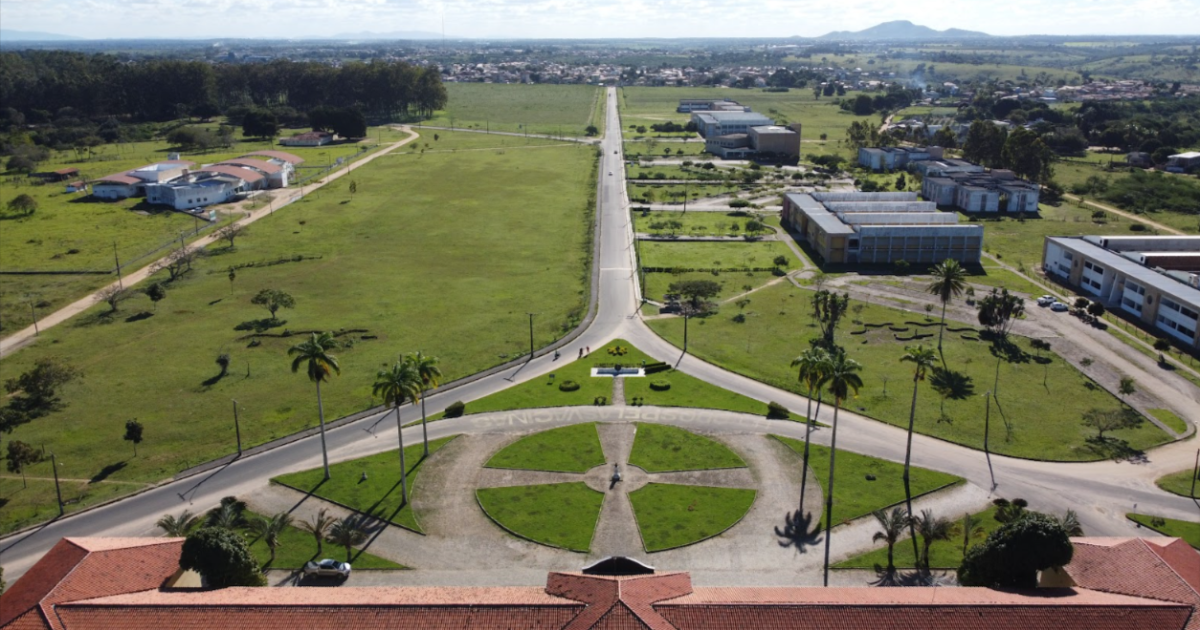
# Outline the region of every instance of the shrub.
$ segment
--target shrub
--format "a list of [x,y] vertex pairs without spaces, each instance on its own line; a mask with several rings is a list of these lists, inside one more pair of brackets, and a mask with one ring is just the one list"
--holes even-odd
[[773,401],[768,403],[767,410],[768,408],[767,417],[769,419],[786,419],[790,418],[790,410],[782,404]]
[[580,389],[580,385],[576,382],[569,380],[565,380],[558,385],[560,391],[567,392],[571,392],[576,391]]
[[607,396],[598,396],[594,398],[593,404],[596,406],[603,406],[607,405]]
[[455,401],[446,407],[444,414],[444,418],[450,418],[459,417],[463,415],[465,411],[465,404],[461,401]]
[[670,382],[664,379],[656,380],[650,383],[650,389],[657,391],[665,391],[669,390],[671,386]]
[[644,366],[644,373],[647,375],[670,370],[671,368],[666,362],[655,362],[653,363],[649,363]]
[[1146,226],[1141,223],[1131,223],[1128,230],[1136,232],[1141,232],[1146,230]]
[[735,199],[729,202],[729,207],[734,208],[745,208],[750,206],[750,201],[743,199]]

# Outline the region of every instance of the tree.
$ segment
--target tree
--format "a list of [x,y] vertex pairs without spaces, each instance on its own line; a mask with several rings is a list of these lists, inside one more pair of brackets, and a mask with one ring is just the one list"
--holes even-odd
[[1024,312],[1024,300],[1016,295],[1010,294],[1006,288],[998,290],[993,288],[990,293],[979,301],[978,312],[978,321],[987,328],[996,336],[1000,338],[1006,337],[1012,325]]
[[115,313],[119,309],[120,303],[131,297],[131,291],[120,286],[116,285],[111,285],[102,289],[96,293],[95,302],[107,303],[110,308],[109,314]]
[[206,255],[206,250],[181,247],[153,264],[150,269],[152,274],[164,270],[169,274],[168,282],[173,281],[192,269],[192,264],[199,258]]
[[137,445],[143,441],[143,434],[144,428],[142,424],[135,419],[126,422],[125,427],[124,440],[132,442],[134,446],[134,456],[137,457]]
[[200,517],[192,514],[189,510],[184,510],[180,515],[176,516],[168,514],[163,516],[156,522],[156,526],[163,530],[164,534],[169,537],[187,537],[201,522]]
[[970,125],[965,141],[962,146],[963,157],[967,160],[981,164],[990,168],[1000,168],[1003,164],[1003,152],[1006,139],[1006,134],[1005,130],[989,121],[977,120]]
[[1027,509],[1028,505],[1027,501],[1021,498],[1017,498],[1010,501],[1003,498],[998,498],[992,501],[997,508],[993,515],[994,520],[1001,523],[1008,523],[1013,522],[1022,518],[1030,512]]
[[866,116],[874,113],[874,108],[871,97],[865,94],[859,94],[852,103],[851,110],[856,116]]
[[246,234],[249,232],[249,226],[236,223],[230,223],[214,233],[214,237],[228,241],[228,245],[229,249],[233,249],[237,238]]
[[1171,348],[1171,344],[1169,340],[1162,338],[1156,338],[1153,344],[1153,348],[1157,351],[1162,352],[1168,352]]
[[911,524],[912,519],[909,518],[909,514],[906,509],[896,506],[889,512],[878,510],[872,513],[882,529],[873,535],[872,542],[884,541],[887,545],[887,560],[886,573],[891,574],[895,573],[894,556],[894,546],[903,534],[905,526]]
[[244,135],[248,137],[267,138],[271,138],[277,135],[279,130],[279,123],[275,114],[267,110],[255,109],[247,112],[243,118],[242,126]]
[[[936,359],[932,349],[925,349],[922,344],[915,347],[905,347],[905,354],[900,358],[901,362],[912,363],[914,368],[912,401],[910,407],[910,416],[907,435],[906,452],[903,477],[906,499],[907,512],[912,515],[912,500],[910,478],[912,444],[918,388],[919,382],[925,380],[928,370],[932,368]],[[914,557],[919,559],[916,540],[916,526],[915,521],[909,521],[909,527],[913,545]]]
[[1078,519],[1078,515],[1074,510],[1068,509],[1062,517],[1054,518],[1067,534],[1069,537],[1081,537],[1085,535],[1081,524]]
[[967,554],[971,539],[977,537],[986,531],[980,523],[980,518],[965,512],[959,525],[959,529],[963,536],[962,553],[963,557]]
[[1053,175],[1052,163],[1054,158],[1054,153],[1036,132],[1018,126],[1005,140],[1002,151],[1003,165],[1020,177],[1039,182],[1049,181]]
[[694,314],[702,315],[710,312],[711,304],[708,300],[720,293],[721,285],[715,281],[707,280],[685,280],[671,283],[668,288],[669,295],[679,295],[692,310]]
[[329,534],[329,542],[345,548],[347,556],[347,563],[351,560],[351,551],[354,546],[363,544],[369,537],[361,519],[356,517],[347,517],[336,521],[332,524]]
[[941,540],[950,540],[953,533],[953,523],[948,519],[934,516],[932,510],[922,510],[920,516],[914,517],[917,533],[922,537],[922,550],[918,558],[919,565],[928,574],[930,570],[929,552],[933,542]]
[[400,406],[409,400],[415,402],[420,396],[421,380],[411,355],[400,358],[389,370],[382,370],[378,372],[372,391],[373,395],[383,398],[385,404],[391,404],[395,410],[399,443],[400,473],[402,502],[407,505],[407,468],[405,460],[404,445],[402,432],[403,426],[400,413]]
[[308,378],[316,385],[324,474],[326,481],[330,478],[323,411],[320,388],[322,382],[327,381],[333,373],[340,374],[340,366],[336,357],[329,352],[338,346],[336,339],[328,332],[313,333],[309,340],[289,348],[288,355],[294,357],[291,367],[293,373],[298,372],[301,366],[305,365]]
[[423,445],[424,443],[423,457],[428,457],[429,453],[425,406],[425,392],[439,386],[442,373],[438,365],[439,361],[438,357],[427,356],[418,350],[412,357],[420,379],[420,394],[422,417]]
[[316,555],[319,556],[323,553],[323,544],[329,530],[336,519],[329,515],[326,508],[320,508],[315,516],[310,519],[299,524],[299,528],[314,535],[317,547]]
[[194,570],[202,576],[207,586],[213,588],[222,588],[236,586],[265,586],[265,578],[259,570],[241,535],[228,529],[205,527],[189,535],[183,545],[180,560],[180,567],[185,570]]
[[19,440],[13,440],[7,443],[6,468],[10,473],[21,474],[22,478],[23,487],[27,487],[25,476],[25,468],[30,465],[39,462],[43,459],[41,452],[32,446]]
[[990,534],[985,542],[970,549],[958,571],[958,581],[963,586],[977,586],[995,588],[1036,588],[1038,571],[1053,567],[1060,567],[1069,563],[1073,555],[1073,548],[1067,533],[1054,518],[1038,513],[1030,513],[1025,517],[1001,526]]
[[150,285],[143,290],[145,294],[151,301],[156,312],[158,302],[164,299],[167,295],[166,289],[162,283],[156,282]]
[[80,374],[77,369],[54,358],[50,357],[36,360],[33,368],[17,377],[5,381],[4,388],[9,395],[9,402],[0,409],[0,433],[10,433],[20,426],[55,410],[60,409],[63,405],[58,393],[62,386],[78,378]]
[[221,498],[219,506],[209,511],[205,516],[204,527],[214,527],[232,530],[243,527],[247,525],[245,514],[248,508],[245,502],[231,496]]
[[941,128],[934,134],[931,142],[935,146],[942,147],[948,149],[953,149],[957,148],[957,138],[950,126],[946,125]]
[[1126,376],[1121,378],[1118,389],[1118,393],[1123,397],[1136,393],[1136,381],[1130,377]]
[[284,308],[290,309],[295,307],[295,300],[291,295],[281,290],[275,289],[263,289],[251,299],[251,303],[257,305],[265,307],[269,312],[271,321],[277,321],[276,313],[279,309]]
[[358,186],[356,180],[351,180],[348,187],[349,193],[353,196],[357,191]]
[[956,259],[946,259],[940,264],[932,268],[930,272],[934,279],[927,289],[930,294],[937,296],[942,305],[941,324],[939,328],[938,350],[943,359],[943,365],[945,364],[942,352],[942,344],[945,325],[945,319],[946,307],[952,299],[961,295],[965,287],[966,271]]
[[1096,319],[1102,318],[1106,311],[1104,305],[1099,302],[1093,302],[1087,306],[1087,313]]
[[835,410],[831,437],[829,485],[826,497],[825,553],[824,562],[824,585],[828,586],[831,529],[833,525],[833,507],[837,428],[841,404],[852,392],[856,394],[862,386],[861,377],[856,373],[863,368],[858,362],[848,358],[842,350],[832,353],[821,383],[835,398]]
[[900,173],[895,181],[895,187],[898,191],[902,191],[907,189],[907,180],[904,173]]
[[823,345],[832,352],[836,349],[835,336],[835,331],[841,319],[847,311],[849,306],[849,297],[847,292],[839,296],[834,292],[826,290],[820,290],[813,294],[811,301],[814,312],[814,317],[818,322],[821,328]]
[[1137,412],[1125,407],[1124,409],[1091,409],[1083,414],[1083,425],[1097,430],[1097,436],[1098,440],[1104,440],[1106,432],[1124,429],[1135,428],[1142,423],[1142,418]]
[[802,474],[801,497],[799,510],[803,517],[803,501],[806,488],[807,474],[809,467],[809,448],[812,429],[815,419],[812,407],[812,394],[815,389],[818,393],[818,414],[819,412],[821,386],[831,358],[828,352],[818,347],[807,350],[791,362],[791,366],[798,369],[798,381],[807,387],[807,400],[805,446],[803,457],[804,464]]
[[594,125],[589,124],[585,129],[585,136],[592,137],[598,135],[599,131],[597,127]]
[[21,215],[28,216],[34,214],[38,208],[38,204],[36,200],[28,194],[22,193],[8,201],[6,205],[8,211]]
[[272,565],[275,559],[277,550],[281,545],[280,537],[292,523],[293,519],[291,515],[286,512],[280,512],[268,517],[257,517],[250,522],[250,530],[266,544],[271,554],[266,566]]

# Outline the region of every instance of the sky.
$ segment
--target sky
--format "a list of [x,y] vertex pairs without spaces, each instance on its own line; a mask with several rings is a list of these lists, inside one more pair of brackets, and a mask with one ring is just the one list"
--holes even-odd
[[154,37],[179,38],[277,38],[325,36],[343,33],[416,31],[443,32],[450,38],[774,37],[817,36],[836,30],[859,30],[890,20],[907,20],[938,29],[959,28],[999,35],[1059,34],[1082,35],[1165,34],[1200,35],[1200,0],[780,0],[147,0],[0,0],[0,25],[7,30],[38,31],[96,39]]

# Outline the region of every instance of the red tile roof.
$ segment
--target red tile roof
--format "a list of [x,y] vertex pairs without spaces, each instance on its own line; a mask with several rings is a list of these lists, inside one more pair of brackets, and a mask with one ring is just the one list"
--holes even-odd
[[277,173],[283,170],[281,166],[262,160],[243,158],[238,158],[224,161],[220,163],[237,166],[253,168],[268,174],[272,174]]
[[1188,630],[1200,630],[1200,555],[1183,540],[1176,538],[1135,538],[1113,539],[1073,538],[1074,554],[1071,562],[1062,569],[1078,587],[1145,598],[1185,603],[1192,607],[1192,618],[1187,626]]
[[142,182],[141,179],[122,173],[115,174],[93,180],[95,183],[114,183],[128,185],[134,185]]
[[215,164],[198,169],[197,172],[208,172],[217,173],[239,178],[249,183],[254,183],[260,181],[264,178],[263,174],[248,168],[237,166],[219,164]]
[[294,165],[297,165],[304,162],[304,159],[296,155],[286,152],[270,150],[263,150],[249,153],[241,157],[258,156],[264,156],[281,160]]

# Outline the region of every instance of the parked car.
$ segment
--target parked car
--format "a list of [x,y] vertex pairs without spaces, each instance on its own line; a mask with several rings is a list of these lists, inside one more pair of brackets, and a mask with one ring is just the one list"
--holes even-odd
[[1054,296],[1048,295],[1044,295],[1036,299],[1039,306],[1049,306],[1057,302],[1057,300]]
[[323,559],[318,562],[309,561],[304,565],[303,572],[305,577],[339,577],[343,579],[348,578],[351,572],[351,564],[344,562],[340,562],[333,559]]
[[1058,312],[1064,312],[1069,310],[1068,305],[1062,302],[1057,302],[1057,301],[1050,305],[1051,310]]

